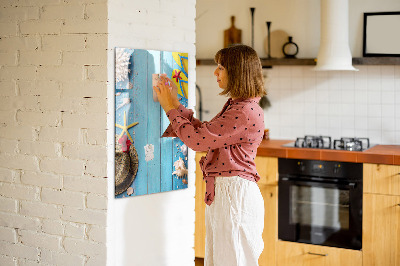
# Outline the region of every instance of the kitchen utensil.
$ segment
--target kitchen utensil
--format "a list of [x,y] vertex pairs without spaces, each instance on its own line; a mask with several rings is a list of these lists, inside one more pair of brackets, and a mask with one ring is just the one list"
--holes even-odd
[[268,35],[267,34],[268,46],[268,58],[271,58],[271,51],[270,47],[271,49],[270,40],[270,31],[271,21],[268,21],[266,22]]
[[251,8],[250,9],[251,13],[251,17],[252,31],[252,48],[254,48],[254,16],[255,8],[253,7]]
[[235,16],[231,16],[231,27],[228,29],[224,31],[224,48],[228,47],[234,44],[239,44],[243,41],[241,41],[242,32],[241,30],[236,28],[234,24],[235,22]]

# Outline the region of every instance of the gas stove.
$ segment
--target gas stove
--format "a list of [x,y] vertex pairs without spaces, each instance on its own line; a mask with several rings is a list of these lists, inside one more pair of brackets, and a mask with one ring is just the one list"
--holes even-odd
[[289,143],[282,146],[288,147],[305,148],[328,149],[340,150],[351,151],[363,151],[370,148],[371,146],[368,138],[357,138],[343,137],[332,141],[330,136],[317,136],[307,135],[303,137],[298,137],[295,142]]

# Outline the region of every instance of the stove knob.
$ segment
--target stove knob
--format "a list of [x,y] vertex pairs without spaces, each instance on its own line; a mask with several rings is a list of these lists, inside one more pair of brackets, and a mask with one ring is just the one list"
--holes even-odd
[[305,166],[304,166],[303,162],[299,161],[298,163],[299,169],[300,171],[304,171],[305,170]]

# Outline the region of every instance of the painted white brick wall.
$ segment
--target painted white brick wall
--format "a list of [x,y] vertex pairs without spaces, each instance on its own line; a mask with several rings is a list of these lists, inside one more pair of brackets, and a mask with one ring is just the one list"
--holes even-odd
[[67,1],[63,0],[1,0],[0,5],[0,185],[0,265],[106,265],[106,224],[107,202],[106,156],[107,70],[107,0],[95,0]]
[[[266,128],[270,128],[270,137],[276,139],[295,139],[306,134],[313,135],[324,135],[331,136],[336,139],[342,137],[369,137],[371,142],[375,144],[400,144],[400,66],[372,66],[358,65],[359,72],[318,72],[312,71],[312,67],[306,66],[275,66],[271,69],[264,70],[266,77],[266,87],[268,91],[268,97],[272,105],[268,110],[264,111]],[[203,120],[209,120],[217,113],[227,99],[221,96],[215,97],[219,91],[213,74],[214,66],[199,66],[197,70],[197,84],[202,88],[203,102],[203,110],[210,112],[203,114]]]

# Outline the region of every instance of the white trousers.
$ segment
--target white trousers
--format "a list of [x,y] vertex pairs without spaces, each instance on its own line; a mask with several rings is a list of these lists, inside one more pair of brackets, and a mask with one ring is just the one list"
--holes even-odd
[[262,236],[264,225],[264,201],[258,186],[256,183],[237,176],[231,177],[215,177],[215,197],[213,202],[210,206],[206,206],[205,216],[206,234],[205,257],[205,266],[258,266],[258,259],[264,247]]

